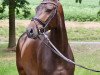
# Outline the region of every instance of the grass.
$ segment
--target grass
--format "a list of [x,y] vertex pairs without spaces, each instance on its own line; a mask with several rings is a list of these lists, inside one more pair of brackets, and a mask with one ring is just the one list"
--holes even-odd
[[[91,44],[90,46],[86,44],[86,45],[75,44],[71,44],[71,47],[73,51],[76,63],[78,63],[85,66],[89,68],[94,68],[92,69],[100,70],[100,59],[99,61],[100,57],[99,58],[100,55],[100,49],[98,44],[98,46],[94,45],[92,46]],[[5,50],[7,46],[7,43],[3,43],[5,44],[0,44],[0,75],[18,75],[17,68],[16,70],[15,57],[15,52]],[[99,75],[99,73],[95,73],[78,67],[76,67],[75,71],[75,75]],[[97,47],[99,48],[94,48]]]
[[72,0],[63,0],[61,1],[64,9],[65,17],[66,20],[71,20],[84,21],[94,21],[98,19],[97,16],[98,11],[100,10],[99,1],[100,0],[94,0],[96,1],[92,0],[83,0],[82,3],[83,4],[78,4],[74,2],[76,1]]
[[67,30],[68,32],[68,36],[70,41],[100,41],[100,29],[99,28],[97,29],[93,29],[79,28],[72,28]]
[[8,36],[8,27],[0,27],[0,36],[6,36],[4,37]]
[[[8,41],[8,36],[9,36],[9,28],[8,27],[2,27],[0,28],[0,37],[3,37],[1,38],[2,40],[1,41],[5,41],[6,42]],[[21,36],[22,35],[22,33],[26,31],[25,29],[26,29],[24,26],[16,26],[16,37],[18,40],[19,36]],[[2,38],[3,38],[3,39]]]
[[[75,60],[76,62],[77,63],[92,69],[99,70],[100,70],[100,59],[99,61],[100,57],[99,58],[100,55],[100,46],[99,48],[100,43],[99,45],[95,44],[82,44],[84,45],[80,44],[72,44],[71,47],[73,51]],[[89,71],[78,67],[76,67],[75,74],[76,75],[99,75],[99,73]]]
[[7,46],[7,44],[0,44],[0,75],[18,75],[15,63],[15,52],[12,52],[5,50]]
[[[99,0],[83,0],[82,3],[83,4],[75,3],[75,0],[61,0],[62,5],[63,5],[65,17],[65,19],[71,21],[69,20],[77,21],[75,20],[80,21],[100,21],[100,16],[97,16],[97,13],[100,11]],[[39,5],[42,0],[26,0],[30,2],[29,8],[30,7],[31,8],[30,13],[31,11],[31,15],[27,17],[29,18],[27,19],[31,19],[35,14],[35,9],[37,5]],[[4,18],[8,17],[7,13],[8,11],[6,8],[6,12],[1,14],[0,15],[1,20],[3,18]],[[16,16],[17,19],[24,19],[23,15],[22,17],[22,12],[21,14],[17,15]]]

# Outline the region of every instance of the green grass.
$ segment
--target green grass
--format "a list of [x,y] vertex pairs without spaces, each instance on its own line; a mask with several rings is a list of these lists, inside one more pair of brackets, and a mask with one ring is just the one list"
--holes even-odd
[[6,61],[1,61],[0,64],[0,75],[18,75],[17,70],[15,65],[15,61],[10,61],[4,60]]
[[100,41],[100,29],[99,28],[93,29],[79,28],[72,28],[67,30],[68,34],[68,37],[70,41]]
[[[8,32],[9,28],[7,27],[0,27],[0,36],[4,36],[5,37],[9,35],[9,30]],[[21,26],[16,26],[15,31],[16,29],[16,35],[19,36],[24,32],[25,32],[26,27],[25,29],[25,27],[20,25]]]
[[[75,20],[80,21],[100,21],[100,16],[97,16],[97,13],[100,11],[99,0],[83,0],[82,3],[83,4],[75,3],[75,0],[61,0],[62,5],[63,5],[65,17],[65,19],[71,21],[69,20],[77,21]],[[31,14],[28,18],[29,19],[31,19],[35,14],[35,9],[37,5],[39,5],[42,0],[26,0],[30,2],[29,8],[30,6],[31,10],[31,12],[30,10]],[[2,18],[0,19],[8,17],[7,13],[8,11],[6,8],[6,12],[2,14],[0,14],[0,18]],[[21,14],[17,15],[16,16],[17,19],[26,19],[22,16],[22,12]]]
[[[0,37],[4,38],[0,41],[8,41],[9,32],[9,28],[7,27],[1,27],[0,30]],[[23,26],[16,26],[16,37],[18,40],[19,36],[23,35],[21,34],[26,31],[26,28]]]
[[[80,44],[75,44],[71,45],[71,47],[73,51],[74,56],[76,63],[80,64],[88,68],[90,68],[96,70],[100,70],[100,59],[99,61],[100,57],[99,58],[100,54],[100,49],[99,45],[93,44],[82,44],[84,45]],[[99,75],[100,73],[93,72],[77,67],[76,66],[75,75]]]
[[6,50],[7,46],[7,44],[0,44],[0,75],[18,75],[15,63],[15,52],[8,51]]
[[20,35],[22,35],[22,33],[26,31],[26,28],[23,26],[17,26],[16,29],[16,34],[18,38]]
[[[76,63],[78,63],[87,67],[90,68],[98,70],[100,70],[100,59],[99,61],[100,57],[99,58],[100,54],[100,49],[98,45],[98,48],[98,49],[94,47],[97,47],[95,44],[95,46],[93,45],[94,46],[89,45],[91,46],[87,45],[83,45],[77,44],[79,45],[73,44],[75,45],[71,44],[71,47],[73,51]],[[18,75],[17,68],[16,70],[15,57],[15,52],[5,50],[7,47],[7,43],[5,44],[0,44],[0,75]],[[76,67],[75,71],[75,75],[100,75],[99,73],[92,72],[78,67]]]
[[0,27],[0,36],[6,36],[7,35],[8,37],[8,27]]
[[99,2],[99,0],[83,0],[82,3],[83,4],[79,4],[75,3],[75,0],[63,0],[61,1],[64,9],[65,17],[66,20],[71,20],[84,21],[91,21],[100,20],[98,17],[97,19],[97,14],[100,9]]

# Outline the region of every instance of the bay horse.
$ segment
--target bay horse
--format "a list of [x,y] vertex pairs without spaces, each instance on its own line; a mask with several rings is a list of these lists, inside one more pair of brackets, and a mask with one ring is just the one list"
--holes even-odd
[[74,75],[75,65],[74,65],[70,63],[66,62],[58,56],[51,51],[43,42],[47,42],[48,46],[49,45],[47,41],[46,41],[42,35],[40,35],[41,40],[36,36],[39,35],[38,30],[45,31],[51,41],[62,54],[68,58],[74,61],[74,59],[72,51],[68,42],[68,39],[65,26],[64,17],[63,9],[61,3],[60,4],[59,0],[43,0],[41,4],[36,8],[36,15],[32,20],[27,28],[27,32],[26,32],[23,34],[21,36],[18,41],[16,49],[16,63],[19,75]]

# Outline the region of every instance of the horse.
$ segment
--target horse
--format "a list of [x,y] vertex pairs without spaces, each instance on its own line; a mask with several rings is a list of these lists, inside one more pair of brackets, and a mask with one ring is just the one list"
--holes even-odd
[[[37,31],[46,32],[46,34],[49,38],[50,40],[59,51],[66,57],[74,61],[74,57],[70,46],[68,42],[68,39],[65,24],[64,18],[64,14],[62,6],[59,0],[43,0],[39,6],[37,6],[36,10],[36,14],[34,18],[31,21],[26,30],[26,32],[21,35],[17,43],[16,50],[16,64],[19,75],[74,75],[75,65],[65,61],[61,58],[51,51],[51,49],[46,46],[43,42],[47,43],[49,46],[49,44],[45,39],[43,35],[39,35],[39,32]],[[39,37],[37,36],[38,34],[39,36]]]

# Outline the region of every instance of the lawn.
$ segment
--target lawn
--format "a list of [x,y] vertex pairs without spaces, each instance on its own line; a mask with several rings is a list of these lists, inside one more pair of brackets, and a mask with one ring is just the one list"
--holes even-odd
[[72,41],[93,41],[91,42],[96,41],[98,41],[96,42],[100,41],[100,28],[94,29],[80,28],[69,28],[71,29],[67,29],[68,35],[69,40]]
[[[78,44],[72,44],[71,42],[71,47],[73,51],[76,63],[86,66],[86,67],[98,70],[100,70],[100,59],[99,61],[100,57],[100,47],[99,49],[100,44],[98,45],[91,44],[93,45],[91,45],[87,44],[89,45],[85,44],[86,45]],[[5,44],[0,44],[0,75],[18,75],[15,62],[15,52],[9,51],[6,50],[7,46],[7,43],[3,43]],[[100,75],[100,73],[97,73],[89,71],[86,70],[78,67],[76,67],[75,74],[76,75]],[[98,48],[95,48],[96,47]]]
[[[100,57],[100,44],[96,44],[90,43],[92,44],[85,44],[75,43],[73,44],[72,42],[71,46],[74,56],[76,63],[80,64],[86,67],[97,70],[100,70],[100,59],[99,61]],[[100,75],[100,73],[97,73],[86,70],[78,67],[76,67],[75,75]]]
[[7,46],[7,43],[3,44],[0,44],[0,75],[18,75],[17,70],[15,64],[15,52],[9,51],[6,50]]

